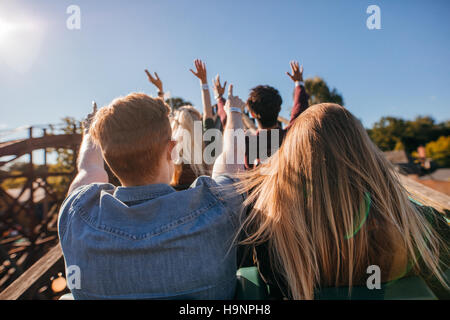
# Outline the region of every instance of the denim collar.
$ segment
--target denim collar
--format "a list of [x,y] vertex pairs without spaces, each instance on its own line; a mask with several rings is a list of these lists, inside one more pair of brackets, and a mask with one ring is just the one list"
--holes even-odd
[[116,188],[114,192],[114,197],[123,202],[150,200],[158,197],[163,196],[176,191],[175,189],[170,186],[166,184],[151,184],[149,185],[139,186],[125,187],[121,186]]

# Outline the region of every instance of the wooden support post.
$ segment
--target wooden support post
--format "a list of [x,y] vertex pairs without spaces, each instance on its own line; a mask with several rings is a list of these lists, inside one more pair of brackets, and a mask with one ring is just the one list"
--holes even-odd
[[28,269],[7,288],[2,292],[0,294],[0,300],[16,300],[29,288],[46,273],[49,269],[51,267],[61,259],[62,259],[62,252],[59,244],[54,247],[42,257],[32,266]]
[[[45,177],[42,177],[44,186],[45,197],[43,201],[43,219],[45,219],[47,218],[48,210],[48,196],[47,185],[48,181],[47,179],[47,175],[43,176]],[[47,159],[47,148],[45,148],[43,149],[44,155],[44,167],[46,172],[45,173],[47,174],[48,172]],[[43,130],[43,136],[46,137],[47,135],[47,130],[45,127]]]
[[[32,214],[34,222],[36,221],[36,213],[34,199],[34,188],[33,184],[35,177],[34,167],[33,150],[30,150],[29,155],[29,174],[28,181],[27,181],[30,192],[29,197],[29,207],[30,211]],[[29,127],[29,140],[30,142],[33,137],[33,127]]]

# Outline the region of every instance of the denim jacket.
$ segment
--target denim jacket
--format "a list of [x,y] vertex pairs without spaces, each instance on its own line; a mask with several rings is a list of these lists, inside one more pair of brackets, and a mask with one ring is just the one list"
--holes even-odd
[[59,237],[64,256],[69,286],[75,299],[232,299],[235,291],[236,273],[236,250],[232,242],[237,232],[243,196],[236,193],[232,186],[233,180],[226,176],[220,176],[214,179],[207,177],[199,177],[189,189],[177,192],[170,186],[163,184],[129,187],[115,187],[110,184],[92,184],[80,187],[70,194],[61,207],[58,224]]

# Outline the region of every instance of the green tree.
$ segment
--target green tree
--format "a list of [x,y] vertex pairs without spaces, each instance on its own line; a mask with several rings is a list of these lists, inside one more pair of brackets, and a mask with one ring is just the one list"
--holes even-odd
[[[26,162],[21,161],[18,161],[11,163],[3,173],[3,177],[7,176],[8,175],[21,175],[26,174],[29,170],[29,164]],[[9,189],[21,188],[26,182],[26,178],[20,177],[22,178],[7,178],[3,180],[1,185],[4,189],[8,190]],[[33,167],[36,169],[36,166]]]
[[450,136],[441,136],[435,141],[429,142],[425,147],[427,156],[433,159],[439,166],[444,167],[450,167]]
[[389,151],[394,149],[398,143],[402,142],[402,137],[405,130],[406,125],[404,120],[398,118],[392,117],[383,117],[373,125],[373,128],[368,130],[368,133],[372,140],[381,150],[385,151]]
[[427,144],[428,142],[436,140],[441,136],[446,136],[450,134],[450,128],[447,123],[443,123],[437,124],[434,119],[428,116],[418,117],[414,120],[406,122],[406,127],[402,137],[403,142],[409,151],[417,149],[418,146]]
[[330,89],[327,84],[322,78],[318,77],[313,77],[315,78],[310,78],[305,80],[305,88],[310,97],[309,102],[310,105],[327,102],[334,103],[344,106],[344,101],[342,95],[337,92],[336,88]]
[[[9,175],[25,175],[29,173],[30,169],[30,165],[28,162],[20,161],[15,161],[10,164],[5,171],[1,171],[1,175],[0,178]],[[7,178],[2,181],[1,186],[6,189],[10,189],[19,188],[23,187],[27,180],[27,178],[23,177],[19,177],[17,178]],[[34,174],[39,176],[45,174],[46,170],[43,165],[38,165],[34,164],[33,166]]]
[[398,141],[395,146],[394,149],[396,151],[398,151],[405,150],[405,149],[404,145],[402,141]]
[[168,105],[172,107],[173,110],[175,110],[181,107],[187,105],[191,105],[192,107],[192,103],[183,99],[184,98],[178,97],[174,97],[172,98],[166,99],[165,101]]
[[446,136],[450,135],[450,129],[449,122],[438,123],[437,124],[433,118],[426,116],[420,116],[413,120],[404,120],[400,118],[392,117],[382,117],[379,121],[374,124],[372,128],[367,130],[369,135],[373,141],[381,150],[386,151],[393,150],[397,146],[403,146],[406,152],[410,153],[415,150],[421,145],[424,145],[439,138],[441,136]]

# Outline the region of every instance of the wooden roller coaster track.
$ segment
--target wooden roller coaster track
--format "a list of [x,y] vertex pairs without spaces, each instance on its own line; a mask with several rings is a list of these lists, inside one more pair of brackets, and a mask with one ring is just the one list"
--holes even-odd
[[[66,177],[70,180],[76,173],[75,162],[70,170],[49,172],[47,160],[49,150],[62,149],[70,149],[75,160],[81,141],[81,135],[77,133],[78,126],[73,126],[73,133],[48,134],[48,128],[40,130],[41,135],[34,137],[38,130],[32,127],[28,128],[28,137],[24,139],[17,139],[0,143],[0,171],[20,158],[23,164],[22,156],[28,156],[28,160],[24,170],[19,173],[11,173],[7,170],[2,170],[0,177],[0,291],[8,286],[16,279],[24,275],[26,271],[33,270],[32,265],[58,243],[57,230],[56,228],[58,209],[64,197],[65,192],[55,192],[48,181],[48,177]],[[20,178],[23,182],[19,188],[13,190],[4,188],[3,183],[8,180]],[[36,150],[43,152],[43,162],[40,167],[44,170],[36,170],[36,160],[33,154]],[[48,298],[51,290],[47,292],[31,292],[29,297]],[[35,288],[38,291],[42,288]]]

